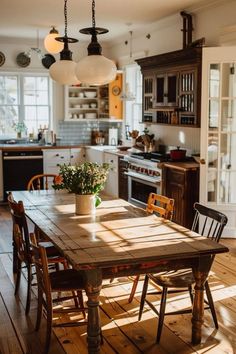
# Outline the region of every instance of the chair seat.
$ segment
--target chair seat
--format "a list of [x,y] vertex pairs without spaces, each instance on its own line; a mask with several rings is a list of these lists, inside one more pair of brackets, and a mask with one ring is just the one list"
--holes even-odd
[[46,249],[47,256],[50,257],[58,257],[59,255],[59,253],[55,247],[52,242],[44,241],[40,241],[38,244]]
[[191,285],[195,283],[195,281],[191,269],[185,269],[183,270],[167,272],[163,274],[148,274],[149,279],[156,283],[158,285],[162,287],[175,288],[185,288],[189,285]]
[[53,291],[67,291],[76,290],[74,289],[80,290],[84,289],[85,283],[83,275],[83,272],[72,269],[68,269],[64,270],[60,270],[60,272],[55,272],[49,273],[50,280],[51,284],[51,287]]

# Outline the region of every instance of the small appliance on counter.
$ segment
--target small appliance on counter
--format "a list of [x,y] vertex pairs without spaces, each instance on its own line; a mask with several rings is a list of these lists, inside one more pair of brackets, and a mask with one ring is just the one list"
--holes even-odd
[[109,128],[108,137],[108,145],[110,145],[117,146],[118,144],[118,129],[116,128]]

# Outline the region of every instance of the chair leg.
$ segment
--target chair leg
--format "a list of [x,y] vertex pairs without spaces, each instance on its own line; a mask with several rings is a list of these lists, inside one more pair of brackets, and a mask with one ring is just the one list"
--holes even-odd
[[[79,302],[79,306],[82,308],[84,308],[84,304],[82,291],[77,291],[77,294]],[[84,319],[86,318],[86,313],[84,309],[82,312]]]
[[192,306],[193,304],[194,299],[193,296],[193,292],[192,285],[189,285],[188,288],[191,302]]
[[50,345],[51,338],[52,326],[52,303],[48,303],[48,299],[47,302],[47,316],[46,333],[46,337],[44,350],[44,354],[48,354]]
[[145,278],[144,282],[143,287],[141,298],[139,312],[138,320],[140,321],[141,319],[144,306],[146,296],[148,287],[148,283],[149,279],[148,275],[146,275]]
[[40,327],[42,315],[43,299],[43,295],[41,290],[39,289],[38,288],[38,293],[37,310],[37,316],[36,321],[35,330],[38,331]]
[[137,287],[140,276],[138,275],[137,275],[134,280],[133,283],[130,295],[128,301],[130,303],[131,303],[134,297]]
[[15,290],[14,294],[17,295],[19,288],[21,277],[21,273],[22,263],[18,258],[17,261],[17,266],[16,279]]
[[164,320],[166,304],[167,295],[168,289],[167,287],[163,287],[161,300],[160,309],[159,319],[157,332],[156,343],[159,343],[162,331]]
[[27,296],[26,305],[25,314],[28,315],[30,309],[31,297],[31,290],[32,274],[32,268],[31,264],[28,264],[27,267]]
[[219,328],[216,314],[213,300],[210,289],[208,281],[206,281],[205,286],[206,293],[209,305],[212,315],[216,330],[217,329]]

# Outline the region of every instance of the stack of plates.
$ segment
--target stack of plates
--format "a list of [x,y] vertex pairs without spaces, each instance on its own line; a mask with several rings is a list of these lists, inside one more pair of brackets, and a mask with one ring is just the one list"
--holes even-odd
[[97,117],[96,113],[94,113],[90,112],[92,113],[87,113],[85,114],[85,118],[94,119],[92,118],[97,118]]

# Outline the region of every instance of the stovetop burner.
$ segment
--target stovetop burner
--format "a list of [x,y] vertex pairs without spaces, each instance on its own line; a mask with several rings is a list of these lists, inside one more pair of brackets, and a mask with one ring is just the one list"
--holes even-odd
[[[170,154],[166,154],[158,151],[154,152],[141,152],[133,153],[132,152],[131,157],[136,158],[142,160],[149,160],[155,162],[161,162],[174,161],[170,158]],[[183,159],[177,161],[191,161],[193,160],[192,157],[189,157],[187,156]]]

